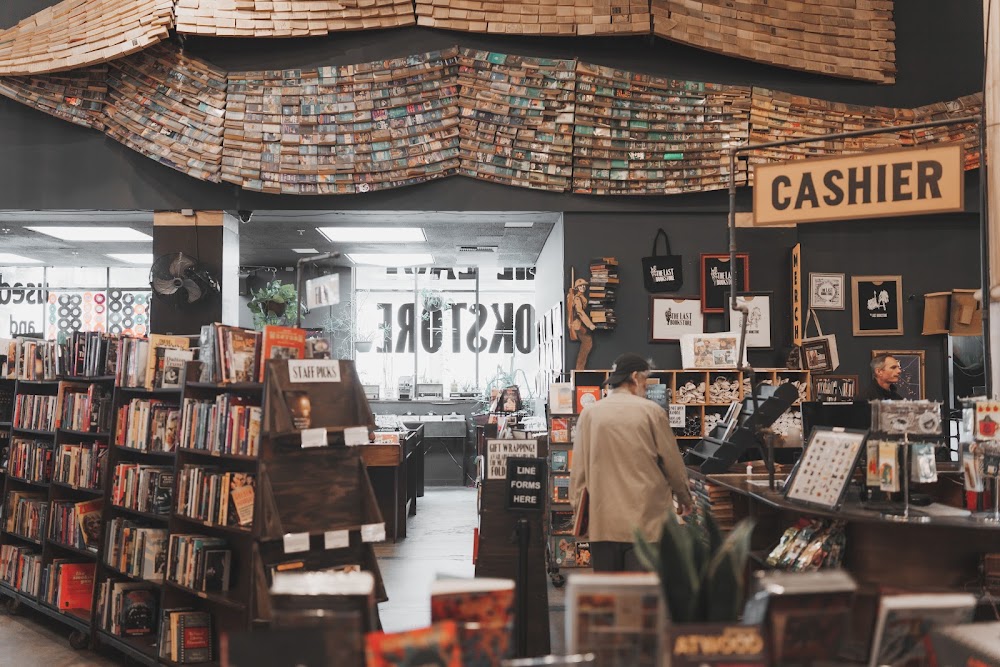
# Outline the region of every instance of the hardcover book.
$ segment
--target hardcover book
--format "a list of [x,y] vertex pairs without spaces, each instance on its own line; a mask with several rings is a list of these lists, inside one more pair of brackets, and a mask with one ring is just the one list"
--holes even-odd
[[227,522],[229,525],[250,526],[253,520],[253,513],[256,481],[253,475],[245,473],[233,473],[230,478],[229,493],[229,510],[227,514]]
[[154,380],[154,387],[176,389],[181,387],[183,383],[185,363],[194,359],[194,351],[189,349],[164,348],[157,351],[158,355],[162,350],[162,368],[158,370],[157,374]]
[[175,646],[173,659],[181,664],[192,663],[209,662],[212,658],[212,622],[211,615],[207,612],[179,612],[171,617],[171,639]]
[[91,610],[93,599],[95,563],[63,563],[59,569],[59,583],[58,608],[62,610],[74,609],[81,610]]
[[154,381],[157,375],[158,367],[158,360],[165,362],[164,354],[158,351],[163,348],[173,348],[179,350],[187,350],[190,346],[190,339],[185,336],[173,336],[157,334],[151,334],[148,338],[148,348],[146,352],[145,385],[147,389],[153,389],[155,385]]
[[552,449],[550,453],[550,468],[551,472],[568,472],[571,468],[572,454],[572,450],[560,449]]
[[158,596],[155,591],[148,589],[133,589],[125,592],[122,597],[121,618],[122,635],[133,636],[152,634],[157,616]]
[[575,404],[572,384],[568,383],[552,383],[549,387],[549,408],[550,414],[557,415],[568,415],[573,414]]
[[431,664],[440,667],[463,667],[457,632],[457,624],[453,621],[444,621],[425,628],[396,633],[373,632],[366,635],[365,650],[367,667],[424,667]]
[[264,382],[265,362],[270,359],[300,359],[305,358],[306,344],[306,331],[300,328],[270,325],[266,325],[263,330],[262,339],[261,361],[258,376],[258,382]]
[[570,475],[554,475],[552,478],[552,503],[570,503],[569,497]]
[[590,567],[590,546],[589,541],[571,536],[559,536],[550,538],[550,549],[556,564],[562,567]]
[[570,574],[567,581],[566,598],[566,638],[568,653],[595,653],[595,664],[637,667],[660,667],[667,617],[657,574],[648,573],[618,573],[614,574]]

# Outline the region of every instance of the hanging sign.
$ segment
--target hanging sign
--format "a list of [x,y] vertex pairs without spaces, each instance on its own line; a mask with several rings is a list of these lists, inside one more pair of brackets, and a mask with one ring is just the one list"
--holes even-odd
[[506,509],[514,511],[527,511],[540,512],[544,510],[546,498],[546,462],[544,458],[509,458],[506,462],[507,498]]
[[340,279],[339,274],[331,274],[306,281],[306,289],[305,298],[307,309],[312,309],[323,306],[331,306],[340,303]]
[[863,153],[844,157],[800,159],[782,163],[755,165],[754,170],[753,212],[755,226],[964,211],[964,175],[963,148],[961,144],[947,144],[889,152]]

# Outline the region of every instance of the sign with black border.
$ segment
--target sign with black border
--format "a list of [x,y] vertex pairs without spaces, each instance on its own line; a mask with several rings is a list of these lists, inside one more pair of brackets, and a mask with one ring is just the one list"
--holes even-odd
[[546,504],[547,482],[547,467],[545,458],[509,458],[506,462],[507,498],[506,509],[512,511],[539,512],[544,511]]

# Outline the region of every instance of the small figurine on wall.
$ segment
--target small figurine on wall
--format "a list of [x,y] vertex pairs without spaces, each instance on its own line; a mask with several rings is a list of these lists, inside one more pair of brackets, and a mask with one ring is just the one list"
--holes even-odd
[[585,370],[588,358],[593,346],[592,332],[596,327],[587,312],[588,299],[587,295],[588,283],[584,278],[575,279],[567,297],[567,316],[570,340],[579,341],[580,345],[574,370]]

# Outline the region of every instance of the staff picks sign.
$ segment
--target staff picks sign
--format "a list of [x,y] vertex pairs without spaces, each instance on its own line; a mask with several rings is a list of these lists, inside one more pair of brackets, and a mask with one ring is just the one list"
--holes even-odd
[[796,160],[777,164],[758,165],[754,167],[753,209],[755,226],[782,225],[812,222],[964,211],[963,147],[958,143],[899,151],[866,153],[844,157]]

